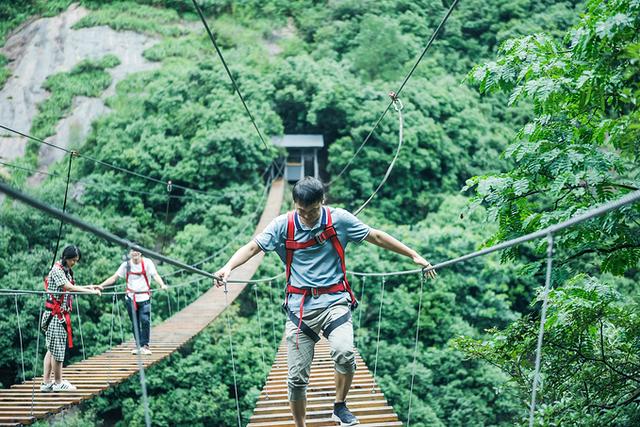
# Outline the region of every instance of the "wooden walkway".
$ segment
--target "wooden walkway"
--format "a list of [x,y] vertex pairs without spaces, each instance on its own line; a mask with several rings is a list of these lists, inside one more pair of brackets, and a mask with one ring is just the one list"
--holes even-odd
[[[330,355],[328,342],[323,338],[316,346],[307,393],[306,427],[335,426],[339,424],[331,420],[335,396],[334,365]],[[390,407],[360,355],[356,352],[357,369],[347,401],[351,411],[359,420],[361,426],[378,427],[403,426],[391,406]],[[287,398],[287,374],[286,343],[282,342],[266,383],[261,393],[255,410],[247,427],[295,427]]]
[[[124,381],[138,372],[138,358],[130,353],[134,346],[132,340],[101,354],[64,368],[63,375],[79,389],[73,392],[43,393],[39,391],[39,386],[42,381],[42,376],[0,391],[0,426],[26,425],[47,417],[95,396],[106,389]],[[144,367],[148,368],[169,356],[199,333],[225,309],[225,300],[223,289],[212,287],[194,302],[159,325],[153,327],[151,345],[152,355],[143,357]],[[279,215],[283,199],[284,182],[280,180],[273,183],[263,212],[255,232],[260,231],[274,218]],[[240,280],[250,280],[258,268],[265,254],[261,253],[233,272],[231,279]],[[230,284],[228,298],[230,303],[241,293],[246,285]]]

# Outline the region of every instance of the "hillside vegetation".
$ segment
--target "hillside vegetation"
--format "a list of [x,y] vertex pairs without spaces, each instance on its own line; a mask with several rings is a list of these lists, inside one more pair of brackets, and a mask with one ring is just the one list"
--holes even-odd
[[[639,5],[637,1],[462,1],[400,96],[405,106],[404,146],[389,181],[360,217],[368,224],[390,232],[435,263],[554,224],[638,188]],[[174,188],[168,200],[166,187],[81,159],[73,159],[69,212],[119,235],[190,263],[219,253],[202,267],[212,272],[250,236],[263,200],[264,170],[279,154],[261,143],[188,0],[80,1],[92,11],[76,27],[100,25],[157,35],[162,41],[145,52],[144,57],[161,65],[157,70],[132,75],[117,85],[117,93],[107,101],[112,113],[96,121],[80,152],[150,177],[196,190]],[[412,371],[416,372],[411,408],[411,426],[526,425],[540,304],[538,291],[544,280],[545,241],[444,269],[437,280],[422,283],[417,275],[392,277],[382,281],[352,279],[362,303],[355,315],[357,347],[370,366],[377,359],[377,381],[401,418],[406,422]],[[387,91],[396,90],[449,6],[449,2],[388,0],[320,2],[200,0],[216,38],[263,134],[321,133],[327,145],[327,181],[343,170],[388,103]],[[640,379],[638,298],[639,206],[617,211],[557,235],[554,273],[537,417],[541,425],[633,425],[639,423],[637,386]],[[226,325],[220,318],[186,347],[147,373],[153,425],[235,425],[236,415]],[[237,359],[239,399],[243,423],[247,422],[270,367],[261,360],[261,343],[271,361],[285,322],[278,308],[282,286],[280,282],[258,286],[258,301],[248,289],[230,310]],[[0,288],[40,289],[52,258],[59,224],[32,209],[6,201],[0,211]],[[388,114],[351,166],[330,188],[331,204],[356,209],[378,185],[396,149],[398,124],[394,114]],[[79,414],[66,418],[62,425],[143,425],[144,419],[137,377],[84,404]],[[124,251],[67,226],[61,242],[78,244],[85,254],[75,273],[81,283],[96,283],[113,274]],[[79,298],[87,355],[101,352],[121,339],[111,298]],[[22,379],[14,298],[0,299],[0,326],[9,332],[0,336],[0,380],[5,387]],[[365,244],[348,249],[348,267],[354,271],[394,271],[413,267],[409,261]],[[40,355],[36,355],[38,298],[19,296],[27,375],[41,374]],[[0,13],[8,18],[3,34],[30,16],[64,11],[70,1],[3,3]],[[101,77],[82,79],[73,73],[50,77],[51,100],[76,96],[103,84]],[[67,159],[51,168],[54,174],[38,188],[24,190],[57,207],[63,202]],[[170,316],[169,303],[186,305],[211,284],[205,282],[158,296],[154,304],[154,323]],[[40,109],[49,126],[66,111],[47,102]],[[268,277],[282,270],[275,256],[268,256],[258,275]],[[78,69],[101,74],[114,58],[99,65],[78,64]],[[25,172],[12,171],[11,184],[23,185]],[[170,276],[169,285],[191,280],[191,276]],[[83,357],[77,347],[70,354],[71,363]]]

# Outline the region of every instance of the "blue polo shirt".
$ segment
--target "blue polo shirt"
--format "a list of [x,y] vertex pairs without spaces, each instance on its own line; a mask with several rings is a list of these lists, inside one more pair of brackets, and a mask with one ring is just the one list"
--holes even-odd
[[[339,257],[331,243],[328,239],[321,245],[315,245],[308,248],[294,251],[290,280],[292,285],[298,287],[325,287],[339,283],[344,279]],[[349,242],[360,243],[369,235],[370,228],[349,212],[339,208],[323,207],[321,216],[316,224],[310,228],[303,224],[296,212],[294,216],[295,232],[294,237],[297,242],[304,242],[311,239],[324,230],[327,221],[326,209],[330,210],[333,224],[340,242],[345,249]],[[253,239],[264,252],[275,251],[286,266],[286,252],[285,243],[287,236],[288,215],[284,214],[277,217],[258,235]],[[324,294],[315,298],[309,296],[305,297],[304,310],[309,310],[325,308],[340,302],[351,302],[347,292],[341,292],[336,294]],[[292,294],[289,298],[289,308],[293,311],[299,310],[302,295]]]

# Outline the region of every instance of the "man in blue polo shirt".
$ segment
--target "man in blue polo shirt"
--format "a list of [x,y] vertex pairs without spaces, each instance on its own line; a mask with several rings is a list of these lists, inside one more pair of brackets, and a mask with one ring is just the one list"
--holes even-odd
[[[355,425],[359,422],[346,406],[346,399],[356,367],[355,363],[353,329],[350,312],[355,299],[347,281],[344,250],[349,242],[359,243],[365,241],[406,256],[422,267],[432,267],[429,263],[417,253],[386,233],[369,227],[344,209],[324,207],[324,187],[320,181],[311,177],[306,177],[296,183],[292,191],[296,211],[275,218],[264,231],[236,252],[222,269],[215,273],[218,287],[228,278],[232,270],[246,262],[260,251],[275,251],[285,264],[287,280],[287,298],[285,303],[288,319],[286,326],[286,337],[288,348],[288,395],[293,416],[297,427],[305,427],[306,401],[306,392],[315,345],[321,332],[330,343],[331,355],[335,365],[336,396],[332,418],[343,426]],[[429,271],[428,275],[435,279],[435,271]]]

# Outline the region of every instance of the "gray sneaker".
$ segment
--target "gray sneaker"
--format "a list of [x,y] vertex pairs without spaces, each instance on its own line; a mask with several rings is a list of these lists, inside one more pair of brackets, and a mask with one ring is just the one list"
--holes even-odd
[[53,390],[53,382],[49,382],[51,383],[42,383],[40,386],[40,391],[43,392],[52,392]]
[[339,422],[341,426],[351,426],[359,424],[358,419],[351,413],[346,404],[346,402],[340,402],[338,403],[334,403],[334,408],[332,418],[333,421]]
[[52,391],[57,392],[72,391],[76,391],[77,389],[76,387],[69,382],[65,380],[63,380],[59,383],[54,383],[52,387]]

